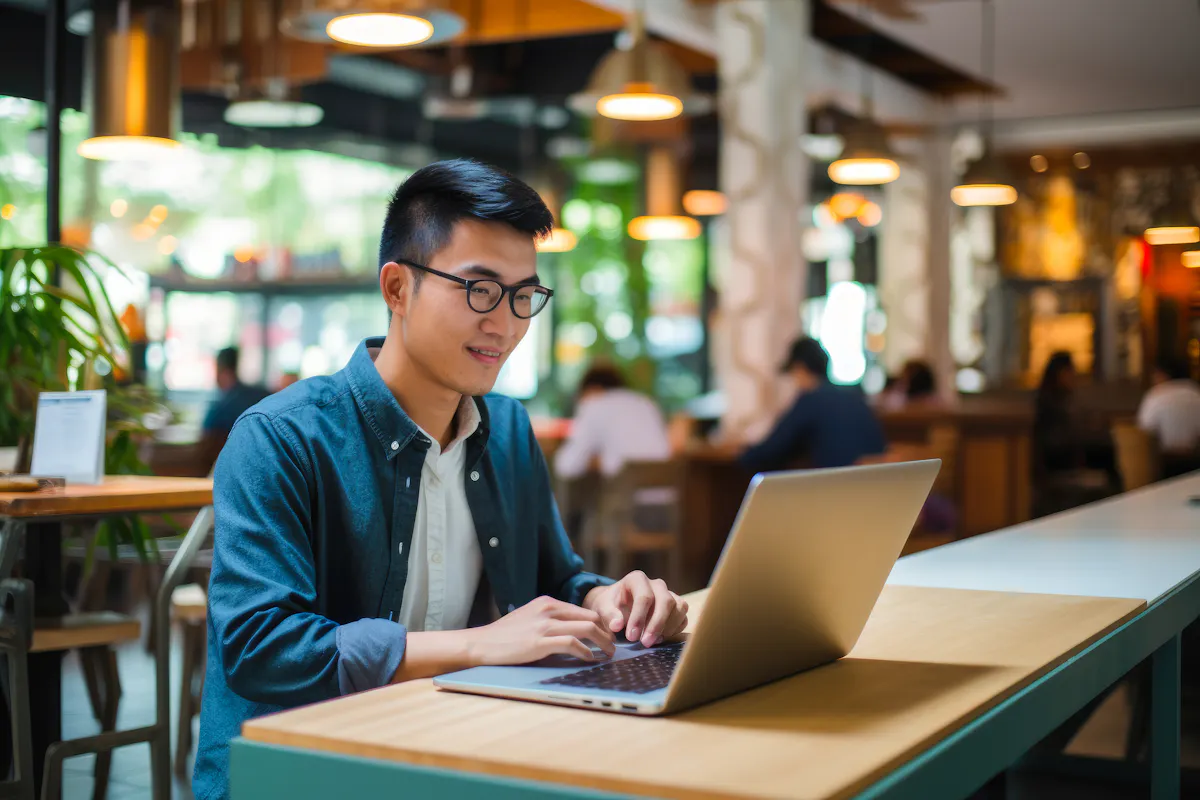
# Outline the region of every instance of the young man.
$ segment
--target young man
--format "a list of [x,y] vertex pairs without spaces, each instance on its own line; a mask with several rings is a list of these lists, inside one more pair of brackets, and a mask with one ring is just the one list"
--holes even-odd
[[803,460],[805,466],[817,468],[850,466],[863,457],[882,454],[886,448],[882,427],[858,388],[835,386],[828,381],[829,356],[819,342],[806,336],[794,341],[781,370],[792,378],[799,391],[799,396],[763,441],[745,450],[738,461],[747,469],[756,472],[786,469]]
[[552,217],[536,193],[522,182],[487,166],[463,160],[436,163],[418,171],[398,189],[387,211],[380,248],[380,289],[392,315],[386,338],[365,340],[341,373],[300,382],[251,409],[237,421],[215,472],[216,533],[209,605],[209,651],[194,788],[198,800],[228,796],[228,745],[245,720],[262,714],[397,682],[483,665],[519,664],[564,654],[593,661],[593,647],[611,655],[616,632],[647,645],[679,632],[686,624],[687,603],[638,571],[616,582],[583,572],[559,521],[545,462],[523,408],[514,400],[488,395],[501,367],[552,295],[537,278],[535,240],[549,232]]

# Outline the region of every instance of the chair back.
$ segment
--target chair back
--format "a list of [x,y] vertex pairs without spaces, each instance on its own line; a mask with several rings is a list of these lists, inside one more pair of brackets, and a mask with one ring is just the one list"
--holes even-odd
[[1156,437],[1133,424],[1127,423],[1117,423],[1112,426],[1112,436],[1115,446],[1117,463],[1121,477],[1123,491],[1130,491],[1153,483],[1161,478],[1161,457]]

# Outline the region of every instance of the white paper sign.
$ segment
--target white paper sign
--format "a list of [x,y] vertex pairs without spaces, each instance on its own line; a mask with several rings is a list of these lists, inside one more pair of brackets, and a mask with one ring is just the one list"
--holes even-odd
[[106,431],[106,391],[45,392],[39,393],[31,466],[31,473],[38,476],[66,478],[68,483],[100,484],[104,476],[105,439]]

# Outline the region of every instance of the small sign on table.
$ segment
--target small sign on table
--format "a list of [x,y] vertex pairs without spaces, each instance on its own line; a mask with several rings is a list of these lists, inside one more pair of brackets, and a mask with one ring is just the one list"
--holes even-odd
[[68,483],[97,484],[102,482],[104,474],[106,423],[106,391],[42,392],[39,396],[30,472],[36,476],[53,476],[65,478]]

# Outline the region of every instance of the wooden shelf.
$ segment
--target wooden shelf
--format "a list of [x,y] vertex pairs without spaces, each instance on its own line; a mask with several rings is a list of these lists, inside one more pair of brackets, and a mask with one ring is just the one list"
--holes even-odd
[[265,294],[276,295],[303,295],[349,293],[364,293],[378,290],[378,278],[374,274],[314,277],[298,277],[293,279],[265,281],[248,281],[232,279],[219,279],[213,280],[185,278],[170,276],[151,276],[150,286],[167,292]]

